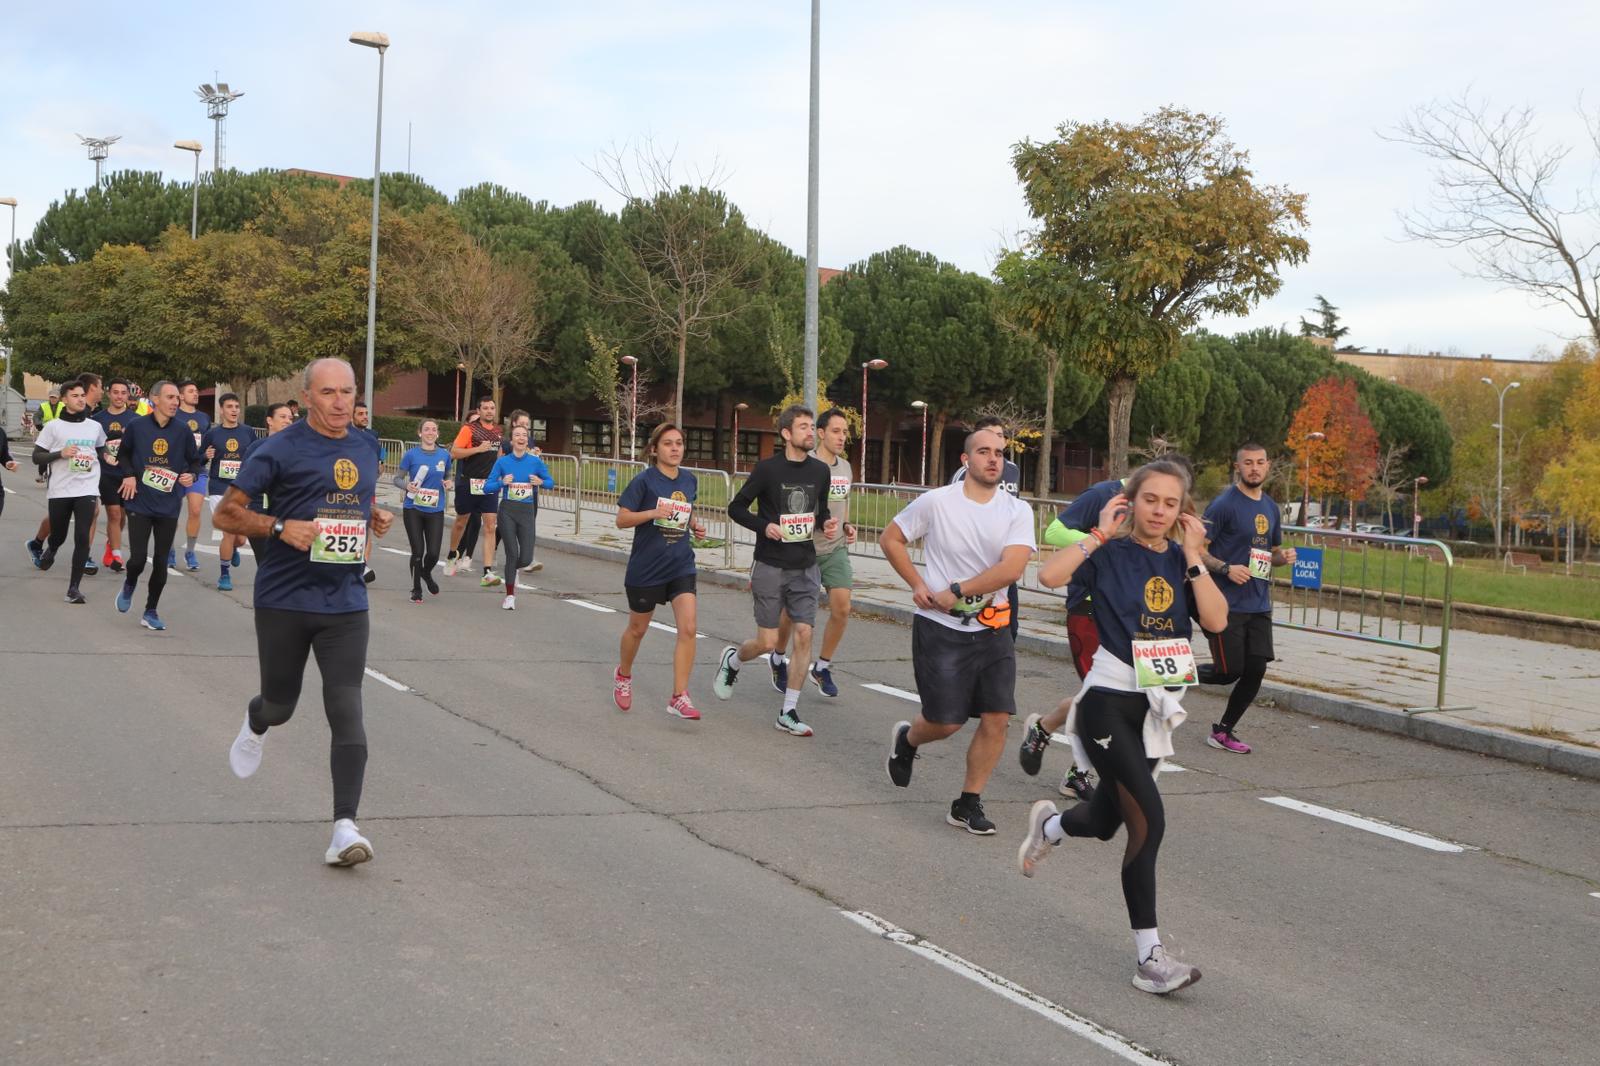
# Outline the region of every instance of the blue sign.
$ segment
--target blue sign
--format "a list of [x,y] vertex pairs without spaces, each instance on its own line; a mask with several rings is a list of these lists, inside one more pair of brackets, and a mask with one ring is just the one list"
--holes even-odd
[[1295,562],[1293,563],[1291,583],[1294,588],[1318,590],[1322,587],[1323,548],[1302,547],[1297,549]]
[[615,493],[617,490],[617,469],[614,467],[607,467],[607,493]]

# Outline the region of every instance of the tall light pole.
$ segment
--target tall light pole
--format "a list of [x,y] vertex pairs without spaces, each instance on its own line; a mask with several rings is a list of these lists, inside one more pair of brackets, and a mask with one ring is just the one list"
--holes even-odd
[[632,368],[632,381],[630,391],[630,417],[629,424],[630,446],[630,461],[637,461],[636,443],[638,384],[638,358],[630,355],[623,355],[620,361]]
[[862,374],[862,405],[861,409],[862,429],[857,478],[859,482],[865,477],[866,452],[868,436],[868,370],[881,370],[889,365],[884,359],[872,359],[861,364]]
[[[7,288],[11,283],[14,273],[15,222],[18,202],[14,197],[0,198],[0,205],[11,207],[10,241],[7,246]],[[12,380],[11,349],[9,345],[5,348],[5,380],[0,390],[0,412],[4,411],[8,403]]]
[[1429,478],[1425,476],[1418,476],[1414,480],[1413,500],[1414,504],[1413,538],[1420,538],[1420,497],[1421,487],[1429,483]]
[[232,90],[228,84],[220,81],[214,85],[207,83],[201,85],[196,91],[197,97],[207,105],[207,117],[214,122],[214,175],[219,175],[224,161],[226,141],[225,129],[229,108],[233,101],[243,96],[245,92]]
[[819,409],[818,378],[819,264],[818,258],[819,136],[819,98],[820,0],[812,0],[811,11],[807,224],[803,376],[803,394],[806,405],[815,411]]
[[739,448],[739,422],[740,412],[747,410],[749,406],[747,402],[741,402],[734,405],[733,414],[733,447],[732,468],[734,476],[738,474]]
[[1306,435],[1307,446],[1306,451],[1306,470],[1300,523],[1303,527],[1309,525],[1309,500],[1311,453],[1311,444],[1327,439],[1324,433],[1312,431]]
[[927,481],[927,410],[928,406],[926,402],[921,400],[912,401],[911,407],[921,410],[922,416],[921,468],[919,478],[919,484],[926,485]]
[[191,234],[191,239],[197,239],[198,197],[198,183],[199,163],[202,146],[197,140],[181,140],[174,142],[174,148],[194,153],[194,179],[192,203]]
[[371,237],[369,262],[368,313],[365,359],[364,396],[375,412],[376,398],[373,391],[378,261],[379,200],[381,172],[381,142],[384,61],[390,38],[381,32],[358,32],[350,34],[350,43],[377,49],[380,58],[379,65],[374,174],[372,196]]
[[1497,429],[1497,474],[1495,528],[1495,547],[1498,552],[1502,545],[1503,465],[1504,416],[1504,406],[1506,394],[1511,390],[1520,387],[1520,381],[1512,381],[1503,388],[1498,388],[1490,377],[1481,377],[1481,381],[1497,391],[1498,397],[1498,420],[1493,427]]
[[102,183],[103,163],[108,157],[110,145],[120,140],[120,134],[102,138],[92,138],[78,134],[80,141],[88,150],[88,158],[95,163],[95,185],[97,189]]

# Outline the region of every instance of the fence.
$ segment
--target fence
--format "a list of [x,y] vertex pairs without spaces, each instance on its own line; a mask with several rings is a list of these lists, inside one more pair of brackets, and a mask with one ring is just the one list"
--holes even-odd
[[[1445,705],[1455,560],[1448,546],[1437,540],[1285,526],[1284,533],[1301,541],[1286,597],[1288,616],[1273,623],[1285,628],[1423,652],[1438,657],[1435,705],[1408,709],[1408,713],[1461,709]],[[1428,598],[1431,576],[1436,599]]]

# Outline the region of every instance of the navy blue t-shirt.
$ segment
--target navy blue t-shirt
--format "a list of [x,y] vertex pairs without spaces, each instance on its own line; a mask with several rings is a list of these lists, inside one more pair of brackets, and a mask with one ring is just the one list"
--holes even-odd
[[[663,585],[677,578],[695,575],[696,565],[688,524],[689,515],[685,514],[681,528],[658,525],[659,519],[634,526],[634,542],[625,573],[625,586],[650,587]],[[634,477],[619,496],[618,508],[635,512],[655,509],[663,498],[682,504],[692,505],[696,499],[697,483],[695,475],[681,470],[676,478],[669,478],[653,464]]]
[[[1092,485],[1072,501],[1057,517],[1067,529],[1085,533],[1098,525],[1101,512],[1110,500],[1125,490],[1121,479],[1112,479]],[[1067,594],[1067,606],[1070,611],[1090,595],[1082,578],[1080,570],[1069,584]]]
[[238,477],[248,445],[256,438],[252,428],[242,424],[232,428],[216,425],[212,426],[204,435],[201,449],[202,453],[208,448],[215,449],[208,472],[210,481],[208,489],[211,495],[222,495],[230,483]]
[[106,449],[101,461],[102,480],[120,480],[123,475],[118,468],[117,457],[120,452],[121,440],[128,426],[139,416],[133,406],[130,405],[117,414],[105,409],[96,410],[90,417],[100,424],[105,433],[107,441]]
[[375,431],[370,428],[357,427],[352,424],[349,428],[349,433],[366,437],[381,465],[385,454],[385,447]]
[[192,412],[186,412],[180,408],[175,416],[175,421],[187,428],[193,434],[197,434],[195,439],[197,447],[203,452],[204,448],[203,442],[205,435],[212,426],[212,419],[198,408]]
[[123,476],[136,479],[136,495],[124,503],[124,508],[131,513],[152,517],[176,517],[182,508],[186,489],[176,481],[181,474],[190,473],[197,477],[205,472],[203,455],[180,412],[164,426],[158,426],[155,413],[134,419],[125,427],[117,461]]
[[[1233,613],[1271,613],[1271,550],[1281,544],[1281,520],[1278,505],[1264,493],[1260,500],[1253,500],[1234,485],[1221,492],[1206,509],[1204,519],[1210,541],[1209,554],[1231,565],[1243,565],[1252,568],[1252,579],[1241,586],[1224,577],[1216,581]],[[1256,562],[1252,567],[1252,551]]]
[[1128,537],[1117,537],[1095,550],[1077,569],[1075,576],[1082,576],[1095,603],[1094,617],[1102,646],[1127,666],[1133,666],[1132,641],[1186,639],[1192,634],[1185,559],[1179,546],[1170,542],[1164,552],[1154,552]]
[[[267,494],[266,512],[282,520],[323,521],[345,524],[340,533],[349,533],[349,523],[369,523],[380,466],[366,440],[355,432],[336,439],[317,432],[308,421],[299,421],[265,440],[252,453],[232,487],[252,497]],[[368,609],[367,590],[362,578],[364,565],[359,557],[346,563],[312,561],[312,553],[298,550],[277,539],[270,539],[259,563],[253,592],[255,607],[324,614],[351,613]]]
[[418,445],[409,449],[402,458],[400,471],[408,484],[417,484],[423,491],[437,494],[431,506],[417,502],[412,493],[408,491],[405,498],[404,508],[430,513],[444,510],[446,476],[451,462],[448,449],[439,446],[430,451]]
[[[244,456],[247,463],[250,458],[268,438],[264,437],[256,437],[246,446]],[[253,495],[249,497],[248,509],[257,513],[266,511],[265,502],[261,496]]]

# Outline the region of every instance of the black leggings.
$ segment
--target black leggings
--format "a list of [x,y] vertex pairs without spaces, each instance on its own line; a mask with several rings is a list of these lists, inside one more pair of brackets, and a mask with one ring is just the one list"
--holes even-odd
[[1149,707],[1146,695],[1093,688],[1081,699],[1076,712],[1075,728],[1101,781],[1089,802],[1078,804],[1061,815],[1061,829],[1069,836],[1110,840],[1120,826],[1127,825],[1128,835],[1121,875],[1122,885],[1132,929],[1156,928],[1156,858],[1164,833],[1164,807],[1152,773],[1156,760],[1146,759],[1141,730]]
[[330,762],[334,819],[355,818],[362,791],[367,754],[361,694],[368,645],[369,617],[366,611],[340,614],[321,614],[256,607],[254,614],[261,676],[261,693],[249,702],[249,727],[259,735],[290,720],[300,695],[308,654],[314,651],[323,683],[323,703],[331,734]]
[[1268,658],[1252,655],[1246,657],[1238,674],[1226,674],[1214,671],[1204,678],[1207,683],[1223,685],[1233,682],[1234,686],[1229,696],[1225,711],[1220,723],[1227,730],[1231,732],[1258,695],[1270,662]]
[[69,588],[77,588],[88,560],[94,528],[96,497],[51,498],[47,502],[50,532],[46,551],[53,556],[65,541],[69,522],[73,524],[74,542]]
[[403,521],[411,552],[410,561],[413,593],[420,594],[423,574],[430,574],[438,561],[441,549],[444,524],[444,515],[442,511],[436,512],[423,511],[415,508],[406,508],[403,512]]
[[153,555],[156,561],[151,573],[147,592],[146,611],[156,610],[167,579],[167,557],[172,548],[179,517],[153,517],[129,511],[126,514],[129,555],[126,565],[125,582],[130,586],[134,585],[143,572],[151,553],[150,540],[154,538]]

